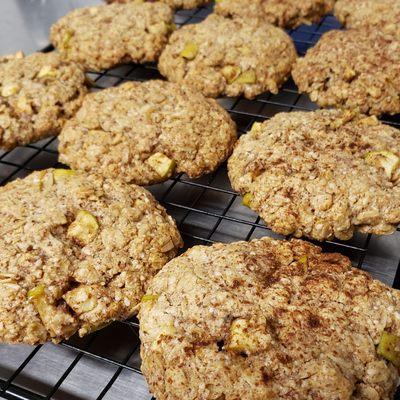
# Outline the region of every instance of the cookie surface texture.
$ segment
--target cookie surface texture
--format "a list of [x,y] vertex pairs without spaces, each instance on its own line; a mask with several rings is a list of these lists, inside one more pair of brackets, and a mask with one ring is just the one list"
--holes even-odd
[[387,33],[375,28],[364,28],[362,29],[342,31],[336,30],[324,34],[316,45],[308,51],[304,57],[297,60],[292,72],[293,77],[301,92],[307,93],[313,101],[322,107],[333,107],[357,110],[362,113],[367,113],[375,115],[388,114],[395,114],[400,112],[400,31]]
[[280,113],[264,123],[254,125],[250,132],[240,138],[228,163],[228,173],[233,188],[245,197],[245,204],[258,213],[272,230],[284,235],[304,236],[318,240],[337,238],[344,240],[351,239],[355,230],[366,233],[383,234],[393,233],[400,221],[400,135],[397,129],[383,124],[374,117],[358,116],[348,111],[332,110],[322,110],[313,112],[300,112]]
[[388,351],[389,344],[399,343],[400,327],[397,315],[400,305],[399,292],[388,287],[359,270],[352,268],[349,259],[339,254],[324,254],[319,247],[297,240],[286,242],[265,238],[249,242],[197,246],[167,264],[152,282],[142,302],[139,314],[140,324],[142,370],[155,397],[160,400],[197,399],[256,400],[289,398],[299,400],[317,398],[322,400],[343,399],[393,399],[398,377],[397,365],[399,353]]
[[246,22],[227,19],[216,14],[212,14],[199,24],[187,25],[176,31],[171,36],[169,42],[162,54],[159,61],[159,71],[170,81],[187,84],[209,97],[217,97],[222,95],[233,96],[243,95],[250,99],[261,93],[268,91],[273,93],[277,93],[281,85],[286,81],[296,57],[296,51],[290,37],[282,30],[269,24],[253,19]]
[[85,75],[81,67],[73,63],[63,61],[57,53],[35,53],[25,57],[21,51],[14,55],[0,57],[0,148],[10,150],[19,145],[25,145],[59,133],[66,120],[72,117],[80,106],[87,91],[85,83]]
[[170,7],[162,3],[144,3],[135,1],[127,4],[114,4],[75,9],[55,23],[51,29],[50,39],[54,45],[66,59],[80,63],[88,70],[99,71],[124,63],[133,62],[140,63],[156,61],[167,41],[173,25],[173,13]]
[[374,26],[381,29],[399,29],[400,19],[400,0],[338,0],[335,5],[334,10],[334,14],[341,23],[348,28],[356,28],[364,26]]
[[147,287],[149,281],[177,252],[182,243],[174,221],[145,189],[93,175],[62,169],[50,169],[33,173],[22,180],[17,180],[0,188],[0,342],[37,344],[52,340],[57,343],[77,332],[82,336],[114,321],[129,318],[137,312],[137,306]]
[[213,99],[208,99],[191,89],[169,82],[154,80],[142,83],[130,82],[89,95],[74,119],[68,122],[60,137],[60,160],[73,168],[102,173],[103,175],[142,185],[146,185],[164,181],[175,174],[183,172],[192,178],[214,171],[230,154],[236,139],[236,127],[226,111]]
[[264,21],[279,26],[289,28],[295,28],[302,24],[310,24],[318,22],[325,15],[331,12],[334,4],[334,0],[305,0],[301,1],[291,0],[221,0],[216,2],[215,11],[224,16],[247,20],[250,18],[259,18]]

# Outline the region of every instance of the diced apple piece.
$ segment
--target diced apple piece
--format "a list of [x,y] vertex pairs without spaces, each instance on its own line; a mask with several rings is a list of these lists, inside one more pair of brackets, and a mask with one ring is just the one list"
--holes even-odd
[[241,73],[241,68],[237,66],[233,66],[229,65],[222,68],[221,71],[222,74],[226,80],[228,84],[232,84],[239,76]]
[[97,221],[96,217],[89,212],[85,210],[80,210],[77,214],[75,221],[71,223],[68,229],[67,234],[68,237],[73,239],[79,243],[83,245],[88,245],[93,239],[98,231],[99,225]]
[[235,83],[248,84],[255,84],[257,80],[256,74],[255,71],[251,70],[249,70],[241,73],[235,81]]
[[198,47],[196,43],[192,42],[187,42],[185,45],[184,49],[182,50],[180,54],[181,56],[182,57],[188,60],[192,60],[197,56],[198,52]]
[[159,297],[159,295],[153,294],[147,294],[142,297],[141,302],[151,302],[156,301]]
[[52,78],[57,77],[58,73],[56,69],[49,65],[46,65],[42,67],[37,76],[38,76],[38,78],[48,77]]
[[45,286],[41,284],[33,288],[28,291],[27,296],[28,300],[35,299],[45,294]]
[[56,169],[53,171],[53,175],[55,182],[59,182],[69,178],[76,175],[76,171],[67,169]]
[[18,84],[14,83],[10,83],[5,85],[4,85],[1,90],[1,96],[4,97],[9,97],[13,95],[18,93],[20,89]]
[[33,111],[30,103],[27,97],[23,95],[20,95],[18,98],[16,106],[16,108],[18,111],[23,113],[32,114],[32,110]]
[[271,338],[265,331],[265,325],[244,319],[238,318],[233,321],[230,327],[230,333],[225,349],[236,353],[249,355],[266,349],[269,345]]
[[299,262],[303,267],[305,273],[306,273],[308,269],[308,256],[306,255],[301,256],[298,260]]
[[65,294],[64,298],[67,304],[79,315],[93,310],[97,305],[97,299],[93,295],[91,291],[89,286],[81,285]]
[[67,337],[73,334],[76,330],[76,321],[69,313],[62,309],[58,308],[47,299],[45,292],[45,288],[42,284],[31,290],[28,293],[28,298],[31,299],[45,328],[49,331],[52,336],[56,336],[63,335]]
[[246,193],[243,197],[242,204],[247,207],[250,207],[251,206],[252,198],[253,200],[253,195],[250,193]]
[[389,361],[394,365],[399,368],[400,366],[400,337],[396,335],[384,331],[383,333],[377,349],[377,353],[384,358]]
[[250,131],[253,132],[255,132],[261,130],[261,128],[263,124],[260,122],[254,122],[252,126]]
[[176,165],[175,161],[169,158],[165,155],[161,153],[155,153],[147,160],[149,164],[156,172],[161,178],[167,178],[172,175],[172,174],[175,169]]
[[74,33],[73,31],[69,31],[67,32],[66,32],[62,40],[61,47],[65,50],[67,50],[70,44],[71,40],[74,35]]
[[400,167],[400,158],[392,152],[388,151],[373,151],[369,152],[365,155],[365,159],[368,164],[378,166],[383,168],[388,178],[391,179],[394,175],[395,171]]

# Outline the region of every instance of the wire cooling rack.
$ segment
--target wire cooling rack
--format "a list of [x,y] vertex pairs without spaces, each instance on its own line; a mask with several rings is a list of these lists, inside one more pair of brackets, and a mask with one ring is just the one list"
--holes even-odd
[[[140,370],[138,323],[135,318],[129,321],[117,322],[102,330],[82,339],[75,337],[57,346],[50,344],[35,347],[25,346],[0,346],[0,396],[9,399],[31,399],[35,400],[52,399],[66,400],[95,399],[152,399]],[[187,248],[197,244],[208,244],[216,241],[227,242],[265,236],[280,237],[271,232],[252,211],[241,205],[241,198],[233,192],[227,178],[226,169],[223,165],[216,173],[193,181],[182,175],[162,184],[149,187],[151,191],[177,221]],[[323,244],[324,250],[341,252],[351,258],[354,265],[370,272],[375,277],[400,289],[400,230],[393,235],[385,237],[358,234],[349,242],[330,241]],[[252,101],[241,98],[224,98],[219,101],[229,112],[238,125],[239,133],[247,131],[255,121],[267,119],[279,112],[297,110],[312,110],[317,107],[306,96],[299,94],[293,82],[288,81],[278,95],[264,94]],[[25,176],[34,170],[58,166],[57,139],[52,138],[8,152],[0,152],[0,185],[16,178]],[[103,72],[88,74],[96,83],[95,90],[117,85],[128,80],[143,80],[161,78],[155,65],[138,66],[130,64]],[[320,24],[300,27],[289,32],[294,40],[299,54],[304,54],[306,50],[314,44],[324,32],[341,26],[332,16],[326,16]],[[211,12],[212,7],[176,12],[176,24],[198,23]],[[383,120],[388,124],[400,128],[399,116]]]

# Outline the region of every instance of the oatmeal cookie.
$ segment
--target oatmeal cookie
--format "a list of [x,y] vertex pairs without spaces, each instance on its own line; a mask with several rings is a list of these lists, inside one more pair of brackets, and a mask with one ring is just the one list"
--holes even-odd
[[171,8],[165,4],[159,2],[153,3],[144,3],[136,1],[126,4],[115,4],[75,9],[55,23],[51,29],[51,40],[53,44],[66,59],[78,62],[90,70],[97,71],[109,68],[122,63],[133,62],[142,63],[156,60],[167,41],[173,26],[173,13]]
[[149,281],[177,252],[182,243],[174,221],[145,189],[94,175],[62,169],[50,169],[33,173],[23,180],[17,180],[0,188],[0,342],[37,344],[52,340],[57,343],[77,332],[82,336],[115,320],[125,319],[136,313],[138,304],[146,289]]
[[321,107],[336,107],[359,110],[357,111],[376,115],[385,114],[395,114],[400,112],[400,30],[395,34],[385,33],[374,28],[365,28],[343,31],[335,30],[324,34],[315,47],[309,49],[305,57],[298,59],[292,71],[293,77],[301,92],[308,93],[312,101],[316,102]]
[[352,238],[355,229],[364,233],[385,234],[393,233],[400,222],[400,132],[396,129],[381,123],[373,116],[369,117],[339,110],[320,110],[313,112],[299,112],[281,113],[261,124],[257,122],[250,132],[240,138],[228,163],[229,177],[234,189],[245,196],[244,203],[259,214],[271,229],[284,235],[304,236],[321,241],[335,237],[344,240]]
[[[212,1],[210,0],[158,0],[161,2],[165,3],[171,7],[175,9],[191,9],[196,8],[207,5]],[[127,3],[135,0],[106,0],[107,3]]]
[[254,0],[250,1],[246,0],[217,0],[215,8],[215,12],[228,17],[232,17],[247,20],[250,18],[259,18],[264,21],[282,27],[291,28],[295,28],[302,24],[311,24],[319,21],[325,15],[332,11],[335,0],[304,0],[300,1],[294,0]]
[[81,67],[76,64],[63,61],[57,53],[35,53],[25,57],[21,51],[13,55],[0,57],[0,148],[10,150],[17,146],[35,142],[39,140],[59,133],[66,120],[72,117],[81,104],[87,89],[85,82],[85,75]]
[[212,14],[199,24],[187,25],[173,33],[168,44],[160,57],[159,64],[160,73],[171,81],[188,84],[208,97],[216,97],[220,95],[235,96],[243,95],[250,99],[263,92],[268,91],[276,94],[280,87],[286,80],[296,59],[296,51],[293,43],[289,36],[281,29],[254,19],[246,22],[228,19],[218,15]]
[[400,20],[400,0],[338,0],[334,8],[334,14],[342,24],[348,28],[355,28],[365,26],[374,26],[381,29],[395,29],[399,30]]
[[169,262],[154,279],[141,303],[139,315],[140,325],[142,369],[151,391],[158,400],[179,400],[184,399],[221,400],[308,399],[331,400],[394,399],[394,392],[399,378],[400,346],[400,294],[362,271],[351,267],[350,259],[339,254],[324,254],[319,247],[299,240],[281,241],[264,238],[256,241],[194,247],[181,256]]
[[60,136],[60,160],[74,168],[90,171],[97,171],[105,176],[118,178],[141,185],[146,185],[164,181],[176,173],[184,172],[192,178],[214,171],[230,154],[236,139],[236,128],[228,113],[213,99],[208,99],[189,88],[165,81],[152,80],[141,83],[137,82],[128,82],[117,87],[104,90],[87,96],[82,107],[74,118],[67,123]]

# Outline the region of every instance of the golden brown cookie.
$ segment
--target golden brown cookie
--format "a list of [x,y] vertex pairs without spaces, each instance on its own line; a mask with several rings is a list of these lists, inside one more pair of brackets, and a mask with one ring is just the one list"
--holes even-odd
[[386,29],[399,30],[400,18],[400,0],[338,0],[335,5],[334,9],[334,13],[341,23],[348,28],[355,28],[365,26],[373,26],[379,29]]
[[50,40],[65,59],[82,64],[86,69],[97,71],[113,67],[118,64],[130,62],[142,63],[156,60],[164,47],[173,28],[173,13],[171,8],[161,2],[149,3],[134,1],[127,4],[115,4],[75,9],[55,23],[51,28]]
[[213,99],[208,99],[189,88],[165,81],[153,80],[141,83],[130,82],[89,95],[74,119],[70,120],[60,136],[60,160],[73,168],[100,173],[106,176],[142,185],[146,185],[164,181],[177,173],[185,173],[193,178],[212,172],[230,155],[236,140],[236,128],[228,113]]
[[39,140],[59,133],[66,120],[72,117],[80,106],[87,91],[84,72],[82,68],[74,63],[63,61],[56,52],[46,53],[35,53],[25,57],[21,51],[13,55],[0,58],[0,148],[10,150],[17,146],[35,142]]
[[250,0],[216,0],[215,12],[228,17],[238,18],[246,21],[250,18],[258,18],[266,22],[282,27],[291,28],[295,28],[302,24],[310,24],[318,22],[324,16],[332,11],[335,0]]
[[400,132],[396,129],[383,124],[375,118],[337,110],[321,110],[313,112],[300,112],[280,113],[262,124],[256,123],[251,131],[240,138],[228,163],[229,176],[233,188],[244,196],[244,203],[259,214],[271,229],[283,235],[305,236],[317,240],[337,238],[344,240],[350,239],[356,229],[364,233],[385,234],[393,233],[400,222]]
[[176,253],[182,242],[174,221],[148,192],[143,188],[94,175],[62,169],[50,169],[33,173],[23,180],[17,180],[0,188],[0,342],[37,344],[52,340],[57,343],[77,332],[82,336],[115,320],[122,320],[130,317],[137,312],[137,305],[147,288],[149,281]]
[[277,93],[281,85],[286,81],[296,57],[296,50],[290,37],[281,29],[252,18],[245,22],[237,20],[231,20],[218,15],[212,14],[201,23],[185,26],[173,33],[159,60],[159,70],[168,80],[182,84],[188,84],[208,97],[216,97],[221,95],[234,96],[243,95],[250,99],[266,91]]
[[370,399],[393,400],[399,377],[400,354],[398,350],[400,343],[400,294],[361,271],[352,267],[349,259],[339,254],[324,254],[319,247],[297,240],[287,242],[265,238],[255,241],[194,247],[181,256],[169,262],[154,279],[142,301],[139,314],[140,326],[142,369],[151,391],[158,400],[200,399],[205,400],[228,399],[254,400],[277,399],[361,400]]
[[336,30],[324,34],[315,46],[307,51],[305,57],[298,59],[292,71],[292,75],[301,92],[308,93],[312,101],[323,107],[338,107],[376,115],[385,114],[395,114],[400,112],[400,31],[388,33],[374,28],[363,28],[344,31]]

